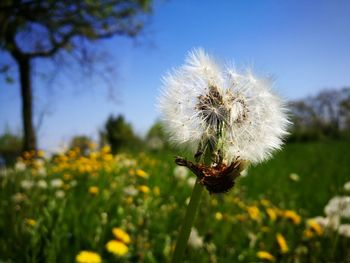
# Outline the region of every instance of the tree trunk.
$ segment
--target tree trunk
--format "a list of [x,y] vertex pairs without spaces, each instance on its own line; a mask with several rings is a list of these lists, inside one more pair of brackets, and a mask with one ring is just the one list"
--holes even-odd
[[16,59],[18,66],[19,70],[21,91],[22,107],[22,117],[24,134],[23,135],[23,151],[35,150],[37,149],[36,140],[35,130],[33,124],[33,105],[32,101],[31,70],[31,59],[25,56],[17,56]]

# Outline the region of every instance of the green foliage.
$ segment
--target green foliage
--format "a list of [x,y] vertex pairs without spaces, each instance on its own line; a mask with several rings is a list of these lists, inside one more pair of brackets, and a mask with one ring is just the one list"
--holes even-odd
[[79,135],[81,136],[76,136],[72,138],[70,144],[69,148],[72,149],[79,149],[79,152],[83,154],[83,155],[87,155],[88,154],[90,149],[93,144],[93,143],[92,139],[84,135]]
[[101,133],[101,137],[106,139],[111,147],[113,153],[119,152],[123,149],[137,149],[141,145],[141,141],[134,133],[131,124],[127,123],[122,115],[116,117],[110,116],[107,121],[105,125],[105,130]]
[[16,157],[20,155],[22,144],[22,138],[9,132],[7,132],[0,136],[0,157],[4,158],[5,161],[7,165],[10,165],[14,163],[16,159]]
[[163,126],[161,122],[157,120],[149,130],[147,133],[146,138],[145,137],[148,147],[152,150],[156,150],[169,149],[170,147],[170,143],[169,143]]
[[[81,158],[69,153],[45,164],[45,168],[49,176],[41,177],[36,174],[34,168],[0,177],[0,261],[9,262],[74,262],[75,257],[81,250],[89,250],[100,254],[104,262],[168,262],[185,212],[186,201],[192,191],[188,179],[195,177],[191,174],[185,179],[175,178],[173,170],[175,166],[173,160],[174,152],[168,151],[157,152],[147,155],[141,153],[132,155],[119,154],[112,160],[108,150],[104,149],[100,152]],[[246,177],[241,178],[232,191],[222,195],[210,195],[204,191],[195,225],[203,243],[199,248],[188,246],[183,262],[261,262],[255,254],[259,251],[267,251],[274,255],[276,262],[342,262],[349,254],[350,239],[336,234],[336,232],[325,232],[322,236],[305,237],[304,233],[307,228],[307,219],[316,216],[322,216],[324,207],[334,195],[346,195],[342,185],[349,180],[350,166],[350,157],[348,153],[350,141],[335,141],[303,144],[289,144],[269,162],[250,168]],[[105,249],[107,241],[115,239],[112,233],[113,227],[120,227],[131,236],[128,254],[122,257],[116,257]],[[279,211],[292,210],[301,216],[301,222],[297,223],[279,214],[274,221],[267,215],[267,207]],[[286,240],[290,251],[282,253],[276,239],[276,233],[281,233]],[[54,187],[51,182],[56,179],[63,181],[63,185]],[[47,181],[47,188],[39,187],[39,181]],[[24,187],[24,181],[33,183],[30,189]],[[100,162],[101,171],[91,171]],[[90,190],[92,186],[100,189],[97,193]],[[298,174],[298,180],[291,176],[291,172]],[[147,186],[148,190],[141,191],[141,186]]]

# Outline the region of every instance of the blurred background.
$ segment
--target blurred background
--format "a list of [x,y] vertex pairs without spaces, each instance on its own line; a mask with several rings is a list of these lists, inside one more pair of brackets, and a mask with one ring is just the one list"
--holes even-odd
[[170,258],[195,177],[187,171],[174,166],[173,157],[179,154],[192,157],[170,145],[164,132],[155,106],[162,84],[162,77],[171,69],[182,64],[187,52],[196,47],[202,47],[213,56],[240,69],[252,69],[258,76],[272,78],[275,90],[288,102],[292,124],[284,149],[268,162],[252,167],[245,171],[234,190],[224,195],[205,195],[187,249],[186,262],[255,262],[266,261],[289,262],[350,262],[350,156],[349,152],[350,140],[350,21],[348,1],[212,1],[153,1],[149,0],[97,1],[5,1],[0,2],[0,216],[0,262],[156,262],[167,262]]

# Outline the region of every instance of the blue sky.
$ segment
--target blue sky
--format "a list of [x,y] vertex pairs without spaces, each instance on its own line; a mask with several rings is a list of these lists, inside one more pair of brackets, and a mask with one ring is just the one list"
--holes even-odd
[[[34,80],[36,123],[40,112],[46,113],[38,133],[39,147],[52,151],[63,141],[68,141],[72,135],[82,134],[97,138],[98,131],[103,125],[109,115],[122,113],[133,126],[137,133],[144,134],[158,116],[155,106],[161,83],[161,77],[170,69],[181,64],[187,52],[195,47],[202,47],[221,61],[233,61],[238,68],[250,67],[260,75],[274,76],[276,90],[285,98],[294,99],[314,94],[319,90],[325,88],[338,88],[350,84],[350,1],[298,1],[294,0],[274,1],[263,0],[233,1],[176,1],[157,1],[153,14],[142,36],[136,40],[116,38],[98,44],[99,50],[105,50],[114,58],[111,62],[116,71],[113,81],[116,87],[114,94],[120,99],[119,104],[109,99],[109,93],[104,82],[98,80],[86,81],[68,77],[63,74],[59,75],[54,85],[49,88],[42,78],[37,76]],[[21,116],[18,83],[10,85],[0,80],[0,133],[8,127],[14,132],[21,132]],[[46,60],[35,62],[35,69],[42,72],[51,66]],[[7,60],[7,55],[1,54],[0,59]],[[69,74],[79,76],[74,70]]]

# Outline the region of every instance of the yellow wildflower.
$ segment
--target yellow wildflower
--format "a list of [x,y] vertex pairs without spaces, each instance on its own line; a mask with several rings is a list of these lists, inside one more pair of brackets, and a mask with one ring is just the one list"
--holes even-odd
[[142,185],[137,188],[141,191],[141,192],[146,194],[150,192],[150,191],[149,187],[145,185]]
[[64,180],[68,180],[72,179],[72,176],[70,174],[66,173],[64,175],[63,173],[63,178]]
[[277,213],[276,213],[275,209],[271,208],[267,208],[266,211],[266,212],[268,215],[271,221],[275,221],[277,217]]
[[269,261],[275,261],[275,257],[273,255],[266,251],[261,251],[257,252],[256,256],[260,259],[266,260]]
[[223,216],[221,212],[216,212],[215,215],[215,219],[219,221],[221,221],[223,218]]
[[308,219],[310,220],[307,220],[307,224],[310,228],[312,230],[318,235],[321,236],[323,233],[323,229],[320,225],[320,224],[317,223],[316,220],[312,219]]
[[37,152],[37,156],[43,158],[45,157],[45,152],[43,150],[40,150]]
[[120,228],[113,228],[112,231],[113,234],[116,238],[117,239],[122,242],[126,244],[129,244],[131,242],[131,238],[130,237],[125,231]]
[[294,224],[300,224],[301,220],[301,218],[295,211],[289,210],[287,210],[283,212],[282,215],[284,217],[291,220]]
[[278,233],[276,235],[276,239],[279,246],[280,250],[282,254],[287,253],[289,250],[287,243],[285,239],[282,234]]
[[304,237],[308,238],[312,238],[314,234],[313,233],[311,230],[312,229],[306,229],[303,233]]
[[271,205],[270,201],[266,199],[261,199],[261,201],[260,201],[263,206],[268,207]]
[[136,175],[143,178],[147,179],[149,176],[146,172],[141,169],[137,169],[136,171]]
[[90,188],[89,186],[88,192],[92,195],[97,195],[99,192],[99,188],[95,186],[91,186]]
[[31,226],[35,226],[36,224],[36,220],[28,218],[29,219],[25,219],[26,224]]
[[76,261],[79,263],[98,263],[102,262],[100,255],[96,253],[89,251],[81,251],[76,257]]
[[110,240],[106,245],[106,250],[118,256],[123,256],[127,254],[128,252],[128,247],[123,243],[119,241],[114,240]]
[[249,215],[251,219],[255,220],[259,220],[260,218],[260,211],[258,207],[256,206],[249,206],[246,208]]

